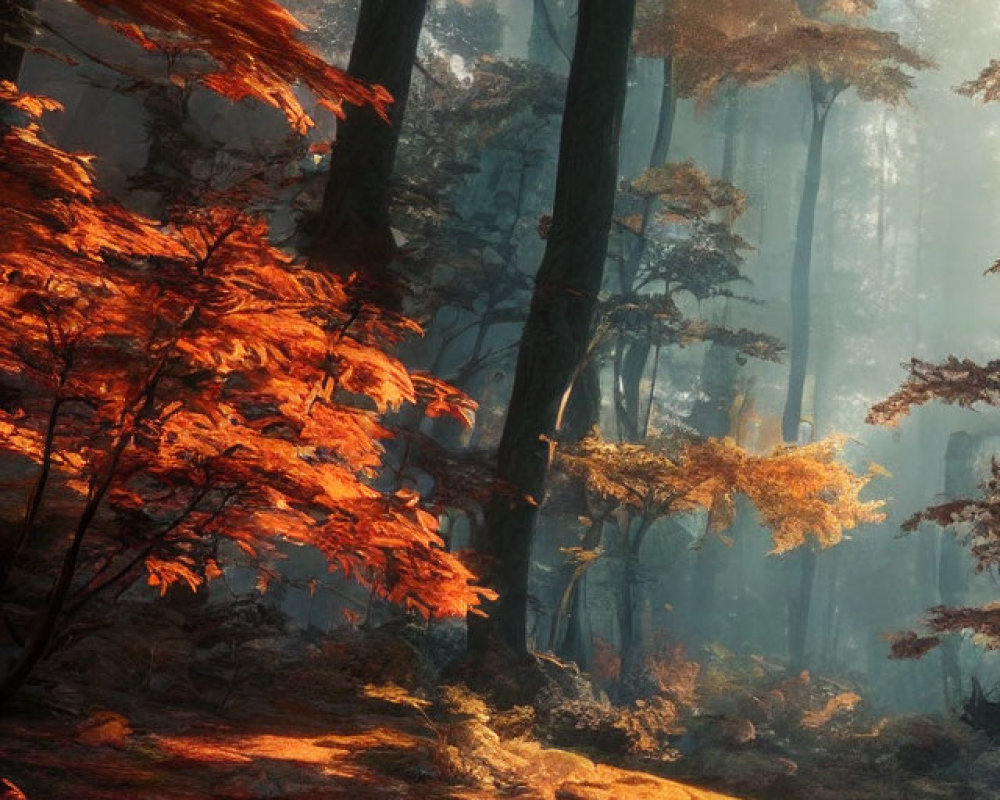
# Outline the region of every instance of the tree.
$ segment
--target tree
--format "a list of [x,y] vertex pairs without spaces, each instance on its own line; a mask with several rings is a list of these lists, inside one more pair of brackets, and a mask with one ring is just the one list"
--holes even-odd
[[[809,289],[816,208],[822,172],[823,142],[830,112],[837,98],[852,86],[861,99],[895,105],[904,102],[913,79],[903,69],[922,70],[933,64],[899,42],[897,35],[847,23],[822,20],[820,16],[861,17],[873,10],[874,2],[807,0],[756,0],[747,4],[721,0],[714,4],[673,2],[653,15],[645,31],[648,49],[675,41],[683,44],[686,57],[678,67],[683,93],[705,99],[726,80],[742,85],[758,84],[790,70],[806,74],[812,115],[804,182],[799,206],[791,278],[791,313],[789,380],[783,415],[783,435],[788,443],[798,442],[809,350],[810,320]],[[802,668],[805,657],[805,635],[816,554],[803,550],[800,591],[790,600],[789,649],[792,671]]]
[[[623,677],[633,677],[641,655],[634,626],[642,547],[655,522],[664,517],[699,509],[709,512],[710,525],[717,533],[730,526],[735,510],[735,495],[744,494],[757,509],[761,524],[771,530],[773,553],[781,554],[803,546],[811,536],[823,549],[839,543],[845,530],[884,519],[881,501],[861,501],[858,494],[878,472],[877,467],[858,477],[837,457],[844,442],[834,439],[797,447],[780,447],[763,456],[745,452],[731,438],[681,441],[677,437],[639,444],[612,444],[593,438],[557,452],[559,470],[584,483],[596,506],[604,507],[594,518],[597,525],[608,519],[618,519],[619,539],[616,555],[622,562],[618,595],[621,667]],[[578,578],[607,553],[594,549],[573,552]]]
[[348,71],[354,78],[385,87],[394,99],[387,124],[377,108],[361,106],[351,110],[339,125],[332,152],[330,177],[319,216],[312,223],[315,254],[332,265],[350,270],[364,266],[374,281],[386,282],[382,270],[395,256],[396,246],[390,226],[389,211],[394,163],[409,90],[410,79],[427,4],[426,0],[362,0]]
[[[1,545],[0,611],[17,653],[0,678],[0,702],[10,699],[48,649],[58,625],[106,590],[132,582],[142,569],[162,592],[179,581],[193,588],[221,573],[225,538],[256,558],[267,559],[278,539],[317,546],[333,564],[388,598],[427,616],[462,615],[490,592],[471,585],[472,572],[442,546],[436,521],[413,491],[383,492],[371,485],[381,465],[382,440],[392,434],[377,417],[405,402],[420,403],[427,414],[467,418],[472,402],[431,376],[410,373],[387,351],[403,337],[419,330],[413,321],[360,300],[349,281],[317,271],[269,244],[267,224],[252,212],[259,186],[249,183],[175,210],[167,228],[119,206],[100,193],[86,156],[69,154],[46,142],[37,118],[59,105],[0,83],[5,123],[2,129],[0,283],[0,451],[37,465],[21,475],[27,495],[20,523]],[[234,95],[261,95],[301,130],[308,124],[288,85],[296,65],[331,107],[345,97],[381,105],[386,96],[320,61],[291,36],[295,21],[267,0],[258,0],[234,17],[232,4],[219,3],[218,17],[185,4],[120,3],[145,23],[165,26],[165,35],[194,35],[223,68],[202,78],[206,85]],[[116,22],[118,29],[150,48],[153,33],[132,23]]]
[[492,558],[489,583],[501,594],[486,623],[470,618],[470,648],[480,651],[490,645],[490,634],[517,653],[524,653],[528,577],[534,525],[551,459],[550,444],[541,437],[553,437],[559,404],[590,342],[607,247],[617,173],[618,141],[626,87],[626,69],[633,22],[634,0],[606,3],[599,0],[582,0],[578,12],[578,24],[564,112],[552,223],[520,345],[514,383],[498,455],[498,477],[514,488],[514,498],[497,497],[488,508],[486,553]]
[[[748,281],[742,273],[743,252],[751,248],[745,240],[733,233],[729,224],[713,221],[719,211],[734,219],[744,209],[745,197],[725,180],[713,180],[691,163],[667,163],[647,169],[626,187],[626,193],[639,201],[641,211],[615,220],[626,237],[637,237],[631,252],[618,258],[620,292],[604,304],[609,327],[616,335],[613,381],[618,438],[628,441],[642,441],[648,425],[659,355],[664,346],[702,340],[730,339],[760,356],[773,358],[780,349],[773,339],[746,331],[734,332],[719,326],[683,318],[675,298],[685,293],[700,301],[712,298],[736,296],[732,285]],[[653,376],[644,419],[640,413],[639,385],[650,352],[655,350]],[[670,226],[670,234],[654,236],[652,222]],[[653,216],[657,206],[662,212]]]

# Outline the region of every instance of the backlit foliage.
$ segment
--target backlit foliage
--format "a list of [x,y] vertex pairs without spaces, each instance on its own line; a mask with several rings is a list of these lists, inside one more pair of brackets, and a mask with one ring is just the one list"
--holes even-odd
[[27,796],[18,786],[8,779],[2,778],[0,781],[0,789],[4,793],[0,796],[5,800],[27,800]]
[[[958,538],[968,547],[973,559],[976,572],[987,572],[1000,568],[1000,465],[994,457],[991,463],[991,477],[982,485],[982,497],[960,499],[933,506],[916,513],[903,524],[904,530],[915,531],[923,521],[954,529]],[[976,642],[987,649],[1000,649],[1000,602],[976,607],[959,607],[937,606],[930,609],[924,619],[924,625],[936,634],[966,630],[971,631]],[[889,636],[891,658],[919,658],[942,641],[939,636],[919,636],[911,631]]]
[[[62,540],[79,558],[85,593],[127,575],[145,562],[150,583],[163,589],[180,580],[194,588],[219,572],[217,542],[223,536],[257,557],[272,552],[276,538],[317,546],[335,566],[374,586],[378,593],[430,616],[463,614],[481,596],[464,564],[441,547],[436,518],[421,508],[419,495],[405,490],[389,496],[370,485],[381,464],[381,438],[388,436],[377,415],[406,403],[423,402],[428,414],[468,417],[471,402],[436,379],[411,375],[387,350],[418,329],[414,323],[353,299],[349,282],[312,270],[269,244],[266,223],[226,204],[181,211],[163,228],[107,200],[94,184],[87,157],[64,152],[44,142],[36,121],[3,129],[4,160],[0,169],[0,349],[0,448],[39,465],[28,489],[22,538],[35,534],[43,504],[58,499],[76,519],[74,532]],[[0,84],[0,99],[33,118],[56,104]]]
[[77,0],[79,5],[98,16],[114,15],[115,26],[145,49],[155,49],[158,37],[166,37],[175,47],[179,41],[205,51],[217,62],[219,68],[201,76],[200,80],[207,87],[232,100],[251,98],[279,109],[295,129],[304,133],[313,123],[293,93],[292,85],[300,81],[312,91],[321,106],[342,117],[342,103],[372,106],[384,115],[392,98],[383,87],[366,85],[326,62],[296,36],[304,28],[288,11],[272,0],[162,0],[152,3],[147,0]]
[[882,521],[882,501],[862,501],[858,495],[875,474],[856,475],[837,458],[843,443],[836,438],[797,447],[781,447],[766,455],[750,455],[728,438],[678,443],[652,441],[648,444],[614,444],[590,437],[578,445],[558,451],[558,463],[569,474],[585,481],[588,489],[608,503],[645,516],[659,516],[697,510],[711,510],[713,526],[720,531],[732,523],[736,494],[743,494],[756,506],[761,524],[771,530],[773,553],[782,553],[802,545],[811,535],[822,548],[838,544],[844,532],[862,523]]
[[964,83],[957,88],[958,93],[970,97],[978,97],[984,102],[994,102],[1000,99],[1000,61],[991,58],[990,64],[981,71],[977,78]]
[[875,0],[826,0],[821,7],[821,13],[839,14],[850,17],[856,17],[865,16],[875,10],[876,6]]
[[749,243],[733,231],[730,221],[715,221],[722,214],[731,221],[744,212],[746,197],[728,181],[712,178],[692,163],[669,163],[643,171],[624,191],[639,199],[657,198],[660,210],[656,216],[657,230],[643,230],[643,213],[616,219],[617,225],[644,239],[644,246],[627,293],[612,295],[600,303],[601,327],[618,334],[618,345],[642,341],[657,347],[676,345],[681,347],[708,340],[737,350],[742,355],[773,361],[781,359],[785,346],[773,336],[685,317],[674,298],[685,293],[700,301],[720,297],[739,297],[732,286],[750,283],[742,271],[745,251],[753,249]]
[[[982,366],[971,361],[950,356],[944,363],[936,364],[914,359],[906,366],[911,374],[901,388],[888,398],[872,407],[867,418],[873,424],[894,425],[914,407],[935,400],[964,407],[980,403],[996,406],[1000,403],[1000,361],[993,360]],[[989,478],[983,485],[981,497],[956,499],[927,508],[911,516],[903,525],[904,530],[915,531],[924,521],[951,528],[972,553],[977,573],[1000,568],[1000,465],[994,457]],[[977,643],[989,649],[1000,648],[1000,603],[971,608],[938,606],[930,609],[924,620],[924,625],[936,634],[969,630]],[[941,642],[940,635],[920,636],[913,632],[903,632],[889,636],[891,658],[919,658]]]
[[911,373],[902,387],[886,399],[872,406],[866,419],[871,424],[894,425],[914,407],[935,400],[949,404],[970,407],[977,403],[992,405],[1000,404],[1000,360],[990,361],[983,367],[970,360],[950,356],[944,362],[934,363],[914,358],[903,366]]
[[[650,0],[642,5],[635,44],[640,54],[650,57],[675,59],[679,96],[707,98],[727,79],[741,85],[761,84],[791,70],[812,71],[829,84],[855,88],[862,99],[883,101],[893,106],[903,101],[913,82],[906,70],[923,70],[933,64],[900,42],[894,33],[806,16],[794,0]],[[874,4],[860,0],[839,0],[823,4],[817,11],[856,16]]]
[[854,692],[846,691],[837,694],[829,699],[821,709],[810,709],[803,714],[801,724],[808,728],[819,728],[824,726],[836,715],[845,711],[851,711],[861,701],[861,697]]
[[890,634],[885,637],[890,643],[889,659],[915,659],[920,658],[932,649],[940,644],[941,640],[939,636],[920,636],[911,631],[900,633]]
[[630,184],[629,191],[640,196],[658,196],[666,212],[684,219],[692,219],[706,216],[714,209],[730,209],[734,216],[742,214],[745,209],[746,200],[745,195],[728,182],[720,179],[712,179],[703,171],[690,162],[678,163],[669,163],[646,170]]
[[[934,400],[967,408],[979,403],[994,406],[1000,405],[1000,360],[993,360],[983,365],[951,355],[942,363],[933,363],[914,358],[903,367],[910,373],[902,386],[886,399],[872,406],[867,417],[869,423],[893,426],[914,407]],[[924,521],[951,528],[971,552],[977,572],[989,572],[1000,567],[1000,464],[995,457],[991,459],[990,476],[982,486],[982,495],[977,498],[959,498],[927,508],[911,516],[902,526],[905,531],[916,531]],[[976,607],[938,606],[930,609],[923,622],[934,634],[970,631],[978,644],[989,649],[1000,649],[1000,602]],[[922,636],[912,631],[890,634],[890,658],[919,658],[941,642],[940,635]],[[996,99],[997,62],[993,62],[977,81],[963,85],[958,91],[971,97],[982,92],[986,101]],[[996,274],[1000,269],[999,260],[985,274]]]

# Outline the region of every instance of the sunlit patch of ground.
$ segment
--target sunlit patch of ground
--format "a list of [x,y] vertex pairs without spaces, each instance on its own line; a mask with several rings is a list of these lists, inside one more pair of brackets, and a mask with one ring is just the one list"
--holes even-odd
[[[273,727],[273,721],[243,719],[237,722],[163,709],[136,712],[130,721],[109,712],[96,712],[89,720],[64,721],[38,715],[16,715],[0,725],[0,775],[22,790],[29,800],[66,797],[76,800],[208,800],[255,800],[259,798],[411,798],[477,800],[505,795],[544,800],[725,800],[726,796],[649,776],[596,764],[580,755],[543,747],[532,741],[486,739],[457,755],[475,762],[480,780],[473,782],[454,760],[442,760],[442,737],[420,729],[423,721],[405,716],[379,716],[360,702],[355,715],[341,719],[320,712]],[[1,800],[18,798],[11,787],[0,785]],[[488,787],[493,775],[497,778],[496,787]]]

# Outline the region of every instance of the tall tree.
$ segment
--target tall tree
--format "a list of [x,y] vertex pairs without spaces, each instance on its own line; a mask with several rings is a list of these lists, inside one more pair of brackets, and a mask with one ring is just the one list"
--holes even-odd
[[[824,139],[830,112],[838,96],[853,85],[864,98],[879,100],[890,105],[898,105],[905,97],[910,85],[909,79],[891,64],[899,63],[921,70],[931,64],[893,39],[883,40],[888,47],[867,55],[863,50],[846,51],[851,60],[858,59],[854,72],[824,70],[821,64],[808,64],[807,75],[811,113],[811,122],[805,174],[797,221],[790,290],[792,322],[790,341],[789,379],[782,419],[782,435],[786,442],[794,443],[800,441],[800,425],[803,415],[803,396],[809,356],[810,324],[810,277],[817,205],[822,173]],[[795,673],[806,666],[806,640],[817,555],[813,548],[804,548],[800,554],[799,584],[789,596],[789,648],[790,670]],[[872,9],[873,3],[831,3],[818,0],[799,0],[799,8],[809,21],[828,10],[854,15],[864,15]],[[879,82],[871,82],[873,71]]]
[[394,163],[408,96],[412,71],[428,0],[362,0],[348,71],[355,78],[384,87],[393,97],[387,123],[376,109],[364,106],[351,109],[338,127],[331,157],[331,171],[319,217],[313,223],[314,253],[333,266],[361,267],[378,281],[378,272],[394,258],[396,246],[390,226],[389,210]]
[[[698,2],[694,0],[650,0],[660,9],[647,17],[640,44],[648,53],[670,45],[687,56],[677,65],[679,94],[705,99],[728,80],[745,86],[760,83],[794,70],[806,75],[812,114],[805,175],[796,226],[796,238],[791,277],[791,326],[789,380],[782,422],[784,440],[790,443],[798,442],[808,358],[810,323],[809,289],[816,210],[822,172],[823,143],[829,114],[837,97],[853,86],[861,99],[896,105],[904,101],[913,81],[904,69],[928,69],[932,63],[901,43],[895,34],[851,24],[850,18],[864,16],[876,6],[872,0],[750,0],[738,4],[725,0]],[[804,664],[806,627],[815,567],[815,553],[808,549],[803,550],[799,585],[789,598],[789,654],[793,671]],[[828,14],[841,21],[819,19]]]
[[501,593],[487,621],[470,618],[470,648],[480,651],[490,645],[491,634],[518,653],[526,652],[527,591],[534,526],[552,456],[552,445],[559,405],[592,337],[592,323],[603,273],[617,177],[619,134],[626,90],[626,74],[636,0],[581,0],[562,128],[555,198],[551,227],[521,341],[513,389],[498,455],[498,477],[514,490],[494,499],[487,512],[487,553],[492,557],[490,583]]

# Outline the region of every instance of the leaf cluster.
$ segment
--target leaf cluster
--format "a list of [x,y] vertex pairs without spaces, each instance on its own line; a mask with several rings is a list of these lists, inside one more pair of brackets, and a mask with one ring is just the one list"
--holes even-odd
[[197,4],[184,0],[161,0],[153,4],[142,0],[77,0],[79,5],[99,17],[110,15],[128,26],[119,28],[146,50],[156,49],[164,36],[174,44],[181,39],[208,53],[219,67],[199,77],[199,81],[208,88],[234,101],[250,98],[279,109],[295,130],[303,133],[314,124],[293,92],[293,84],[300,82],[310,89],[320,105],[340,117],[344,103],[371,106],[385,117],[392,97],[384,88],[367,84],[350,76],[344,71],[327,63],[298,37],[304,26],[274,0],[206,0]]
[[708,216],[715,209],[726,209],[735,216],[742,214],[746,205],[746,196],[728,181],[710,178],[706,173],[691,162],[671,162],[644,170],[637,178],[628,185],[628,191],[640,197],[658,196],[665,214],[689,221]]
[[970,360],[949,356],[944,362],[936,363],[914,358],[902,366],[910,373],[907,380],[897,391],[884,400],[872,406],[867,416],[868,423],[893,426],[914,407],[934,400],[967,408],[979,403],[994,405],[1000,404],[1000,360],[993,360],[982,366]]
[[744,494],[756,507],[762,524],[771,530],[773,553],[782,553],[804,544],[811,535],[822,548],[838,544],[844,532],[862,523],[882,521],[881,501],[862,501],[858,495],[876,473],[856,475],[837,457],[844,442],[836,438],[797,447],[781,447],[765,455],[751,455],[728,439],[650,441],[645,444],[611,443],[591,436],[577,445],[558,449],[557,466],[572,477],[585,483],[588,490],[612,505],[646,517],[654,518],[695,510],[711,511],[713,523],[718,531],[730,525],[735,511],[735,495]]
[[960,94],[972,98],[979,97],[984,102],[994,102],[1000,99],[1000,61],[991,58],[989,65],[983,69],[976,78],[965,82],[955,89]]
[[[933,66],[932,62],[899,42],[898,35],[844,22],[829,21],[805,15],[794,0],[673,0],[651,0],[643,6],[636,36],[637,51],[644,56],[676,59],[679,96],[706,99],[724,82],[731,81],[742,86],[759,85],[789,71],[817,74],[826,84],[855,88],[862,99],[897,105],[903,101],[912,85],[912,75],[906,70],[922,70]],[[816,11],[856,17],[873,6],[869,1],[823,3]]]
[[[419,329],[412,321],[358,301],[349,281],[315,271],[269,244],[267,223],[221,201],[175,215],[169,226],[163,227],[107,200],[96,187],[87,157],[63,152],[45,142],[36,121],[1,130],[6,159],[0,166],[0,227],[9,233],[0,243],[0,449],[38,463],[25,516],[25,530],[34,527],[35,500],[55,491],[45,479],[54,470],[81,515],[76,538],[85,536],[86,590],[97,588],[145,563],[151,583],[164,589],[179,580],[193,587],[220,573],[215,544],[221,536],[260,558],[273,552],[276,538],[316,546],[337,566],[389,598],[427,615],[461,615],[481,597],[468,568],[442,547],[436,521],[412,491],[384,494],[370,485],[381,466],[382,439],[390,435],[377,416],[404,403],[420,403],[429,416],[451,415],[468,422],[474,403],[430,376],[412,375],[388,350]],[[0,100],[33,117],[56,105],[0,83]]]

